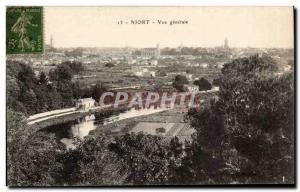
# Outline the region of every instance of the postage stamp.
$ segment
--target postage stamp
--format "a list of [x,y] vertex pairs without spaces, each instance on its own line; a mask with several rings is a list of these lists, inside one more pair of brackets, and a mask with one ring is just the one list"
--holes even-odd
[[7,54],[22,54],[39,53],[43,53],[43,8],[35,6],[36,7],[7,7],[6,14],[6,50]]

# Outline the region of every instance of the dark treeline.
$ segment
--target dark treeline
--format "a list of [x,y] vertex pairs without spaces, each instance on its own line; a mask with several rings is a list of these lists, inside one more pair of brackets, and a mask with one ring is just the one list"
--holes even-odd
[[220,91],[217,100],[211,101],[210,107],[204,107],[200,110],[193,110],[189,111],[189,116],[192,124],[197,130],[197,140],[202,151],[208,152],[210,157],[221,164],[214,178],[223,183],[233,182],[242,183],[294,183],[294,174],[293,170],[294,156],[293,152],[294,120],[294,102],[293,73],[279,75],[277,72],[277,66],[270,58],[266,57],[261,58],[257,56],[247,58],[237,59],[225,65],[218,83],[220,87]]
[[[172,84],[172,85],[176,90],[181,92],[188,91],[187,87],[185,86],[189,84],[189,82],[185,75],[176,75]],[[195,85],[199,87],[199,91],[206,91],[211,89],[213,84],[215,86],[219,86],[218,83],[218,79],[214,79],[212,83],[212,84],[206,79],[202,77],[202,78],[198,79],[200,80],[196,80],[192,83]]]
[[185,77],[187,76],[181,75],[176,75],[172,84],[173,87],[177,90],[181,92],[187,91],[187,88],[184,86],[189,83],[187,78]]
[[97,97],[98,92],[101,91],[98,84],[92,87],[81,87],[77,81],[73,82],[72,79],[74,75],[78,74],[84,70],[82,63],[78,62],[65,62],[55,67],[57,68],[51,70],[47,76],[43,71],[37,77],[33,70],[29,65],[16,61],[7,61],[7,106],[16,111],[22,112],[26,115],[30,115],[62,108],[73,107],[74,105],[74,99],[89,97]]
[[76,149],[66,150],[62,144],[56,141],[54,135],[44,132],[30,133],[23,121],[24,117],[21,113],[8,109],[7,113],[8,145],[8,184],[26,186],[63,185],[117,185],[188,184],[253,183],[294,183],[293,124],[294,116],[293,106],[294,98],[293,73],[277,75],[277,66],[270,58],[253,57],[237,59],[225,64],[218,82],[220,89],[217,99],[212,99],[209,104],[197,109],[191,109],[187,115],[187,119],[196,130],[191,142],[183,142],[175,136],[171,141],[159,136],[127,134],[122,136],[99,135],[95,136],[91,135],[76,144]]

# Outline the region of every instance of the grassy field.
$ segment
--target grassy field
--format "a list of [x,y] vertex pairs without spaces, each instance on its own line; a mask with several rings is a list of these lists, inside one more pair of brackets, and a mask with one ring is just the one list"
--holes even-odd
[[[169,137],[170,137],[179,136],[177,137],[185,136],[189,136],[194,132],[194,128],[193,130],[188,123],[165,123],[145,122],[139,122],[141,123],[137,123],[137,125],[129,132],[135,133],[137,133],[141,132],[145,134],[158,135]],[[161,128],[165,131],[161,132],[160,132],[157,130]]]
[[[166,137],[172,137],[177,136],[182,139],[191,140],[191,135],[195,130],[191,128],[189,124],[184,122],[184,114],[171,109],[170,111],[166,111],[149,115],[132,118],[123,120],[109,124],[105,125],[99,125],[97,129],[92,132],[96,135],[106,133],[106,134],[121,135],[127,133],[136,133],[143,132],[144,134],[159,135]],[[163,128],[165,130],[163,132],[159,131],[160,128]]]

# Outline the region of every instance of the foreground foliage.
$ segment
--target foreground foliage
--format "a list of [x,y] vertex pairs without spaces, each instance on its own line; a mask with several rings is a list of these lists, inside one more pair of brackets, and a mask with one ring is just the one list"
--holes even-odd
[[[77,144],[76,149],[66,150],[54,135],[42,131],[32,133],[24,121],[24,115],[8,107],[7,114],[8,149],[7,158],[8,184],[15,186],[74,185],[142,185],[187,184],[254,183],[294,183],[294,156],[293,152],[294,146],[294,88],[293,73],[279,74],[275,63],[270,58],[254,57],[237,59],[225,65],[218,80],[220,91],[217,98],[211,100],[210,104],[197,109],[192,109],[187,113],[187,118],[196,131],[191,142],[183,141],[176,137],[171,140],[156,136],[137,134],[127,134],[120,136],[110,136],[106,135],[94,136],[89,136]],[[29,87],[32,81],[24,78],[24,84]],[[19,90],[10,89],[11,94]],[[46,77],[41,77],[41,82]],[[17,83],[11,80],[12,84]],[[96,90],[96,95],[100,93]]]

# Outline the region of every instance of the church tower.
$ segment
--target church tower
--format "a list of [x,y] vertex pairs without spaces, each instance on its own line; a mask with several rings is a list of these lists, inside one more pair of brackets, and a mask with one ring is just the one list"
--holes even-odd
[[227,36],[224,41],[224,49],[229,49],[228,41]]
[[54,48],[53,41],[53,36],[51,34],[50,41],[50,47],[51,49]]
[[156,46],[156,57],[159,58],[160,56],[160,45],[158,43]]

